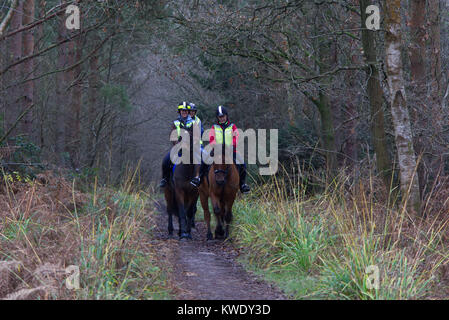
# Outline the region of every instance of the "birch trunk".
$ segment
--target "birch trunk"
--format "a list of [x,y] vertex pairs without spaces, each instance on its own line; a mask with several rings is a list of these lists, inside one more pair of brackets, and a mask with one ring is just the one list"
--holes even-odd
[[413,139],[404,85],[403,70],[401,55],[401,16],[400,12],[401,4],[401,0],[390,0],[386,2],[386,11],[387,15],[386,22],[386,64],[388,80],[388,86],[390,93],[390,103],[393,123],[395,134],[395,141],[397,149],[399,165],[401,190],[404,203],[406,203],[409,213],[416,215],[420,212],[420,204],[419,181],[418,177],[415,173],[417,164],[413,146]]

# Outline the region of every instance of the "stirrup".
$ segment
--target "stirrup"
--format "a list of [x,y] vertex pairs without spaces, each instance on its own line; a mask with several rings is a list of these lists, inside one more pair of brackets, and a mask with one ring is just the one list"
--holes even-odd
[[159,186],[160,188],[164,188],[167,184],[168,182],[166,178],[163,178],[161,181]]
[[245,194],[250,192],[250,187],[246,184],[242,184],[240,187],[240,191]]
[[198,188],[200,185],[200,181],[201,181],[199,177],[195,177],[189,182],[193,185]]

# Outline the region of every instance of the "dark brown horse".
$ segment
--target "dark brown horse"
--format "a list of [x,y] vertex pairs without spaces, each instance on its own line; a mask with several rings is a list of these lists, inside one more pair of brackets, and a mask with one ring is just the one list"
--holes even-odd
[[[199,196],[198,188],[197,188],[190,183],[191,179],[195,176],[195,167],[199,165],[193,164],[193,146],[191,143],[190,154],[190,163],[180,163],[176,165],[170,179],[169,183],[165,189],[165,198],[167,206],[168,220],[168,230],[170,237],[173,233],[173,215],[178,216],[179,230],[178,234],[180,239],[191,239],[191,228],[194,227],[194,208]],[[188,130],[191,139],[191,130]]]
[[225,158],[224,153],[220,156],[215,158],[209,169],[207,179],[204,179],[199,189],[201,204],[204,212],[204,216],[207,226],[207,239],[210,240],[213,238],[210,226],[210,214],[208,202],[209,196],[211,200],[217,224],[215,231],[215,239],[226,239],[229,235],[229,228],[233,217],[232,208],[239,186],[239,176],[237,168],[232,160],[232,156]]

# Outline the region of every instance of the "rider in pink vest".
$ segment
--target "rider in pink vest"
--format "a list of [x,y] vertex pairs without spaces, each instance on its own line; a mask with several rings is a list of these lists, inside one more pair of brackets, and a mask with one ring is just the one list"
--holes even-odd
[[[222,106],[218,106],[216,114],[217,118],[217,123],[212,126],[209,136],[209,143],[213,145],[217,143],[218,144],[232,145],[233,149],[233,160],[236,165],[239,172],[240,180],[240,191],[243,193],[247,193],[250,191],[250,187],[246,183],[246,165],[243,158],[236,150],[239,134],[236,125],[229,121],[228,113],[226,108]],[[229,131],[232,131],[232,142],[226,141],[226,137],[229,137]],[[220,130],[220,133],[216,132],[216,130]],[[237,157],[239,161],[235,161]]]

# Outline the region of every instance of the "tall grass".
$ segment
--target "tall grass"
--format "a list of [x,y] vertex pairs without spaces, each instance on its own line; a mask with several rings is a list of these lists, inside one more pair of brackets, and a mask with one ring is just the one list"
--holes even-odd
[[[164,270],[158,264],[155,252],[151,250],[151,244],[148,237],[153,226],[149,216],[147,207],[149,196],[146,192],[138,190],[134,183],[138,176],[137,169],[127,175],[119,189],[99,188],[95,185],[92,201],[86,209],[90,218],[89,229],[79,230],[81,248],[80,253],[81,285],[82,289],[78,291],[78,297],[82,298],[105,299],[163,299],[169,297],[167,286],[167,277]],[[76,209],[73,215],[79,226],[79,216]]]
[[[157,255],[157,249],[152,241],[152,229],[155,225],[150,204],[150,194],[140,184],[138,169],[129,169],[119,187],[105,186],[99,187],[96,178],[90,187],[84,186],[85,193],[78,191],[76,179],[70,182],[49,172],[26,184],[4,179],[4,187],[0,186],[0,200],[3,204],[0,211],[0,298],[17,299],[166,299],[170,297],[168,279],[168,271]],[[66,284],[68,266],[76,266],[79,270],[80,287],[76,289],[69,288]]]
[[[447,220],[428,217],[427,221],[411,219],[400,206],[373,187],[373,178],[351,184],[348,176],[341,174],[318,195],[306,195],[304,182],[298,179],[273,177],[271,181],[258,187],[250,198],[240,198],[235,205],[234,236],[238,245],[247,250],[243,258],[249,267],[276,282],[294,298],[299,299],[411,299],[429,298],[439,294],[438,285],[441,276],[440,269],[449,263],[449,257],[445,249],[444,236],[448,232]],[[378,271],[379,287],[373,280]]]

